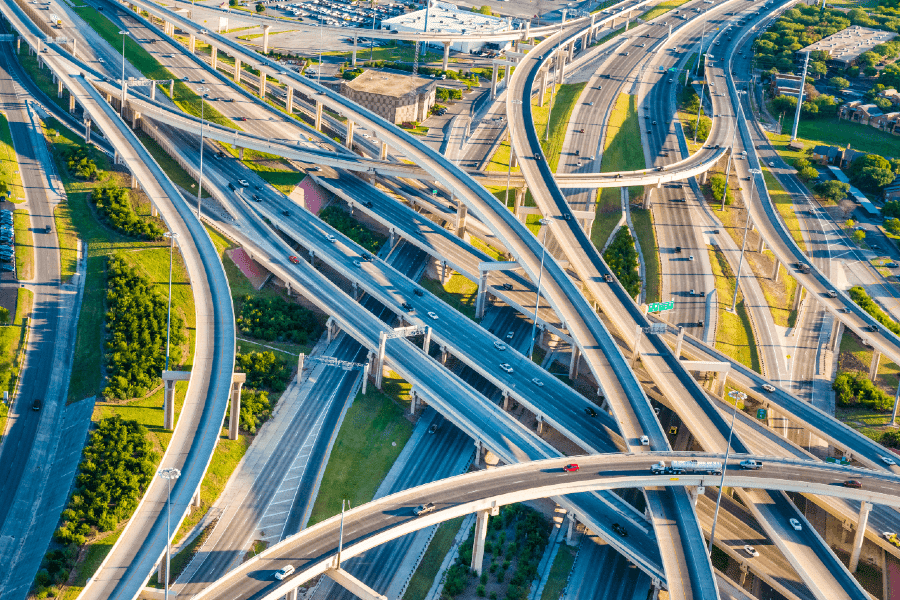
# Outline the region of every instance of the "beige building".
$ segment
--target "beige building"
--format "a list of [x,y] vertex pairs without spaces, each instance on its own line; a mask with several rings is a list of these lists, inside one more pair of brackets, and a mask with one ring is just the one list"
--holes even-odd
[[436,81],[420,77],[381,71],[366,70],[352,81],[342,81],[340,91],[342,95],[395,124],[415,121],[420,122],[428,118],[430,108],[435,104]]

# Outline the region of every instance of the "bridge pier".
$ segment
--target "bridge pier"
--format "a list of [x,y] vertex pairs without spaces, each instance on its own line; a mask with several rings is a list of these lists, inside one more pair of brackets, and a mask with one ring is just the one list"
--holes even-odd
[[175,80],[171,79],[169,83],[169,95],[170,97],[174,97],[174,86]]
[[410,391],[410,415],[415,415],[417,411],[418,407],[418,393],[415,387],[412,387]]
[[269,35],[272,25],[264,25],[263,37],[262,54],[268,54]]
[[770,277],[773,281],[773,282],[777,282],[779,278],[780,272],[780,262],[776,256],[774,262],[774,266],[773,271]]
[[351,120],[346,121],[346,133],[345,146],[352,151],[353,141],[355,129],[355,123]]
[[850,573],[855,573],[858,566],[861,550],[863,543],[869,515],[872,505],[866,501],[862,501],[860,509],[849,566]]
[[386,142],[382,142],[381,146],[380,157],[382,161],[387,160],[388,150],[388,145]]
[[571,513],[567,513],[566,518],[568,522],[567,534],[566,535],[566,542],[569,546],[573,545],[573,538],[577,521],[575,516]]
[[527,187],[517,188],[516,187],[514,197],[514,215],[518,220],[520,210],[522,205],[524,201],[524,197],[526,193]]
[[353,45],[351,62],[351,66],[356,67],[357,65],[357,58],[358,36],[354,35],[353,40]]
[[426,330],[423,339],[423,350],[426,355],[430,355],[430,350],[432,338],[432,326],[426,326]]
[[536,427],[536,432],[539,437],[543,434],[544,424],[543,416],[537,413],[536,418],[537,422]]
[[444,46],[443,51],[442,70],[446,71],[448,67],[450,51],[450,46],[451,46],[450,42],[443,42]]
[[472,556],[471,568],[479,576],[481,575],[484,558],[484,545],[488,526],[489,516],[499,514],[499,509],[495,507],[478,511],[476,519]]
[[235,63],[234,64],[234,80],[239,86],[241,82],[241,75],[242,71],[240,58],[235,56],[234,59]]
[[549,69],[544,69],[541,79],[538,102],[539,102],[538,106],[542,107],[544,106],[546,91],[548,86],[549,74]]
[[449,350],[447,346],[440,346],[440,361],[442,365],[446,365],[447,360],[449,356]]
[[569,370],[569,376],[570,380],[575,380],[578,376],[581,353],[580,349],[573,341],[571,348],[571,352]]
[[510,402],[510,390],[503,390],[502,395],[502,407],[504,411],[508,411]]
[[196,41],[196,37],[193,33],[189,35],[188,50],[191,55],[195,54]]
[[132,121],[131,126],[133,130],[137,129],[140,123],[141,119],[141,113],[137,111],[133,110],[132,113]]
[[379,345],[374,366],[376,369],[374,375],[374,382],[377,389],[381,390],[382,388],[386,343],[387,335],[383,330],[379,336]]
[[872,358],[870,365],[869,372],[869,379],[874,382],[876,378],[880,361],[881,356],[881,352],[877,349],[873,349],[873,353]]
[[57,93],[59,99],[63,96],[63,84],[61,80],[57,78],[54,79],[56,79],[57,87]]
[[314,127],[317,131],[321,131],[322,118],[323,108],[323,104],[317,100],[316,107]]
[[765,244],[765,240],[760,236],[758,249],[757,252],[761,254],[765,251],[766,246]]
[[259,97],[264,100],[265,100],[267,82],[267,78],[265,74],[260,70],[259,81]]
[[466,229],[467,205],[460,200],[457,207],[456,224],[456,236],[460,238],[464,238]]
[[238,439],[239,433],[240,418],[241,392],[242,386],[246,379],[246,373],[233,373],[232,379],[229,424],[229,440],[234,440]]
[[213,70],[217,70],[217,54],[218,50],[216,46],[210,46],[211,52],[211,65]]
[[[90,142],[91,120],[86,118],[84,121],[85,131],[85,143],[87,144]],[[72,98],[71,104],[74,105],[74,97],[70,97]]]
[[163,427],[167,430],[173,430],[175,425],[175,419],[174,415],[175,407],[175,383],[178,381],[190,381],[191,371],[163,371],[162,376],[165,388],[163,409],[164,413],[164,422]]
[[488,271],[484,270],[481,270],[478,283],[478,288],[476,297],[475,318],[479,320],[483,318],[487,301],[487,279]]
[[334,340],[339,330],[337,323],[333,317],[329,317],[326,322],[326,326],[327,342],[329,344]]
[[490,92],[490,99],[493,100],[496,98],[497,85],[498,77],[498,73],[499,65],[494,64],[493,68]]
[[683,343],[685,330],[683,327],[679,327],[678,337],[676,342],[675,353],[676,360],[680,360],[682,347]]
[[287,85],[285,90],[286,94],[285,109],[288,114],[293,114],[293,88]]

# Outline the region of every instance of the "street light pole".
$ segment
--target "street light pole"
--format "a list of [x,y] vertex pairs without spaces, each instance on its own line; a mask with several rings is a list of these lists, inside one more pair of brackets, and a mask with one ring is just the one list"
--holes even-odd
[[725,186],[723,194],[722,205],[720,210],[724,212],[727,197],[729,177],[732,163],[734,159],[734,146],[736,135],[740,120],[740,115],[743,115],[742,104],[740,101],[740,95],[744,93],[742,89],[738,91],[739,99],[738,107],[739,113],[738,119],[735,122],[732,138],[730,145],[730,151],[729,160],[727,164],[725,178]]
[[[199,171],[198,183],[197,202],[197,217],[199,221],[201,218],[202,177],[203,165],[203,156],[204,140],[203,136],[204,126],[204,111],[205,103],[203,98],[208,89],[204,87],[200,87],[196,90],[201,94],[201,117],[200,140],[200,148]],[[260,72],[260,77],[265,77],[264,73]]]
[[712,523],[708,553],[711,555],[714,542],[715,531],[723,492],[725,475],[727,468],[727,463],[730,451],[730,447],[733,434],[738,402],[745,400],[747,396],[742,392],[733,389],[728,395],[734,400],[733,414],[731,424],[721,476],[713,522]]
[[735,282],[735,288],[731,310],[733,313],[736,309],[736,301],[744,256],[750,220],[750,203],[755,190],[756,178],[761,172],[759,169],[750,169],[752,180],[750,195],[745,203],[745,207],[747,214],[743,238],[742,247],[737,274]]
[[[704,70],[704,80],[703,84],[701,88],[701,93],[699,98],[699,102],[697,120],[695,126],[693,141],[695,144],[697,141],[698,132],[699,128],[700,118],[702,114],[703,106],[703,101],[708,80],[707,75]],[[708,59],[705,64],[705,71],[708,67]],[[699,57],[698,59],[698,65],[699,63]]]
[[171,481],[179,478],[181,474],[180,470],[176,468],[167,468],[159,470],[158,474],[167,481],[167,525],[166,548],[166,562],[164,590],[164,599],[168,600],[169,586],[170,559],[171,517]]
[[508,127],[508,140],[510,151],[508,162],[508,167],[507,184],[505,196],[505,205],[508,209],[508,201],[509,191],[511,180],[511,165],[513,161],[513,156],[514,150],[511,139],[511,131]]
[[168,303],[167,316],[166,356],[165,366],[165,370],[169,370],[170,344],[171,307],[172,293],[172,272],[174,244],[178,236],[175,232],[170,231],[165,233],[164,232],[164,237],[170,239],[170,254],[169,277]]
[[122,75],[121,79],[122,85],[122,95],[120,109],[120,117],[123,113],[127,94],[127,87],[125,77],[125,37],[131,34],[125,30],[121,30],[117,33],[122,36]]
[[[555,99],[555,88],[557,84],[554,80],[551,90],[551,100],[548,109],[548,114],[545,132],[544,142],[549,140],[550,127],[553,104]],[[559,52],[562,38],[562,25],[565,20],[566,10],[565,7],[562,11],[562,19],[560,23],[559,37],[556,50],[557,70],[561,72],[562,66],[564,60]],[[509,70],[507,67],[507,76],[509,76]],[[553,79],[558,79],[558,73],[557,76]]]
[[535,345],[538,316],[543,268],[546,251],[546,246],[545,248],[547,227],[550,222],[548,219],[542,219],[537,222],[544,228],[543,235],[541,260],[537,287],[536,298],[532,333],[529,351],[529,359],[533,358],[533,352]]

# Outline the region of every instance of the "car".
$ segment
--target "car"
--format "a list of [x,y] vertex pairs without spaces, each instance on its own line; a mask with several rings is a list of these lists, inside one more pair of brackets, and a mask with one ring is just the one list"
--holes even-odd
[[800,531],[802,530],[802,526],[800,522],[796,519],[792,518],[788,520],[790,524],[795,531]]
[[282,213],[283,216],[289,216],[291,215],[291,211],[289,210],[283,210]]
[[514,288],[513,287],[512,284],[507,282],[508,283],[504,283],[500,286],[503,290],[510,291]]
[[428,317],[432,319],[433,320],[438,320],[438,318],[439,318],[437,314],[431,311],[428,311],[427,313]]
[[189,78],[187,77],[183,77],[182,80],[184,82],[188,82],[189,80]]
[[610,274],[604,274],[603,277],[604,281],[608,283],[611,283],[615,280],[613,280],[613,276]]
[[837,292],[834,290],[828,290],[826,293],[827,297],[832,298],[837,298],[838,296]]
[[763,467],[763,463],[760,461],[751,459],[747,459],[739,462],[740,468],[746,470],[758,470]]
[[587,415],[591,417],[596,417],[597,413],[593,407],[587,406],[584,410]]
[[428,502],[430,503],[420,505],[412,510],[415,516],[421,516],[433,512],[436,508],[434,503]]
[[413,306],[412,306],[409,302],[405,301],[401,303],[401,307],[407,312],[411,312],[415,310]]
[[361,268],[362,262],[362,261],[358,259],[354,259],[352,262],[353,265],[358,268]]
[[649,446],[650,444],[649,437],[645,435],[640,437],[640,442],[642,446]]
[[37,398],[33,400],[32,405],[32,410],[37,411],[41,410],[42,406],[42,400]]
[[430,434],[434,434],[436,431],[438,427],[438,425],[437,424],[433,424],[429,427],[428,432]]
[[652,121],[652,125],[656,125],[658,123],[655,121],[656,120]]
[[274,578],[280,581],[283,580],[294,572],[295,568],[291,565],[287,565],[274,573]]
[[228,188],[233,191],[236,191],[237,189],[235,185],[233,183],[229,182],[228,184]]
[[299,259],[296,255],[293,255],[289,256],[289,261],[295,264],[299,264],[300,260]]
[[253,201],[260,203],[262,202],[262,198],[255,194],[253,194],[252,197]]
[[419,288],[415,288],[413,292],[415,295],[420,297],[424,296],[424,291]]
[[102,64],[106,62],[105,61],[102,57],[98,57],[98,62]]
[[682,251],[682,247],[680,246],[676,246],[674,250],[675,253],[681,253]]
[[754,558],[759,557],[759,553],[753,546],[749,545],[745,545],[743,548],[744,550],[749,556]]
[[568,472],[576,472],[580,469],[579,465],[575,463],[570,463],[572,464],[568,464],[563,467],[563,471]]
[[689,255],[689,259],[687,260],[691,261],[694,261],[695,259],[694,255]]
[[495,341],[493,344],[495,348],[499,351],[504,351],[508,348],[507,347],[505,343],[499,341]]
[[900,547],[900,538],[898,538],[897,534],[893,532],[889,532],[885,531],[887,532],[883,532],[883,535],[889,542],[898,547]]
[[239,116],[235,118],[235,120],[242,121],[247,121],[247,118],[243,116]]
[[882,456],[879,458],[883,461],[882,462],[888,465],[896,465],[896,463],[893,459],[886,456]]
[[507,363],[502,363],[499,365],[502,370],[509,374],[513,373],[513,367]]
[[843,481],[842,486],[848,488],[853,488],[858,489],[862,488],[862,485],[860,481],[856,480],[848,480],[844,482]]
[[567,221],[571,221],[572,217],[573,216],[569,213],[565,213],[564,215],[563,213],[563,219]]
[[535,161],[540,161],[542,160],[542,156],[539,154],[535,154],[533,157]]
[[330,242],[331,243],[336,243],[337,239],[333,234],[327,233],[325,235],[326,240]]
[[762,385],[762,387],[765,391],[770,393],[774,392],[776,388],[772,385],[767,383]]
[[628,533],[626,529],[618,523],[614,523],[612,526],[612,530],[618,535],[622,537],[627,537]]
[[505,337],[506,340],[512,340],[514,336],[514,332],[512,331],[508,331]]
[[47,234],[51,233],[51,226],[48,225],[44,227],[44,233]]
[[249,187],[250,183],[245,180],[242,179],[237,182],[243,187]]
[[586,105],[590,106],[594,106],[594,102],[592,101],[586,103],[588,104]]
[[371,209],[374,206],[372,201],[371,200],[367,200],[363,202],[363,205],[367,208]]
[[866,327],[865,326],[866,331],[873,332],[873,333],[878,332],[878,329],[876,325],[870,325]]
[[540,379],[536,378],[532,378],[532,383],[539,387],[543,387],[544,384],[543,383]]

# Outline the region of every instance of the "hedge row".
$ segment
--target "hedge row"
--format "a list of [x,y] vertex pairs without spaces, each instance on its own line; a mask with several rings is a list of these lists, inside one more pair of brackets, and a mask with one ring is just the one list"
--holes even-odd
[[863,406],[874,410],[883,411],[893,409],[893,398],[875,386],[866,374],[857,372],[842,372],[836,377],[832,387],[836,394],[836,402],[842,406]]
[[859,286],[854,286],[849,290],[849,294],[852,300],[876,320],[895,334],[900,335],[900,324],[893,320],[871,299],[863,288]]

